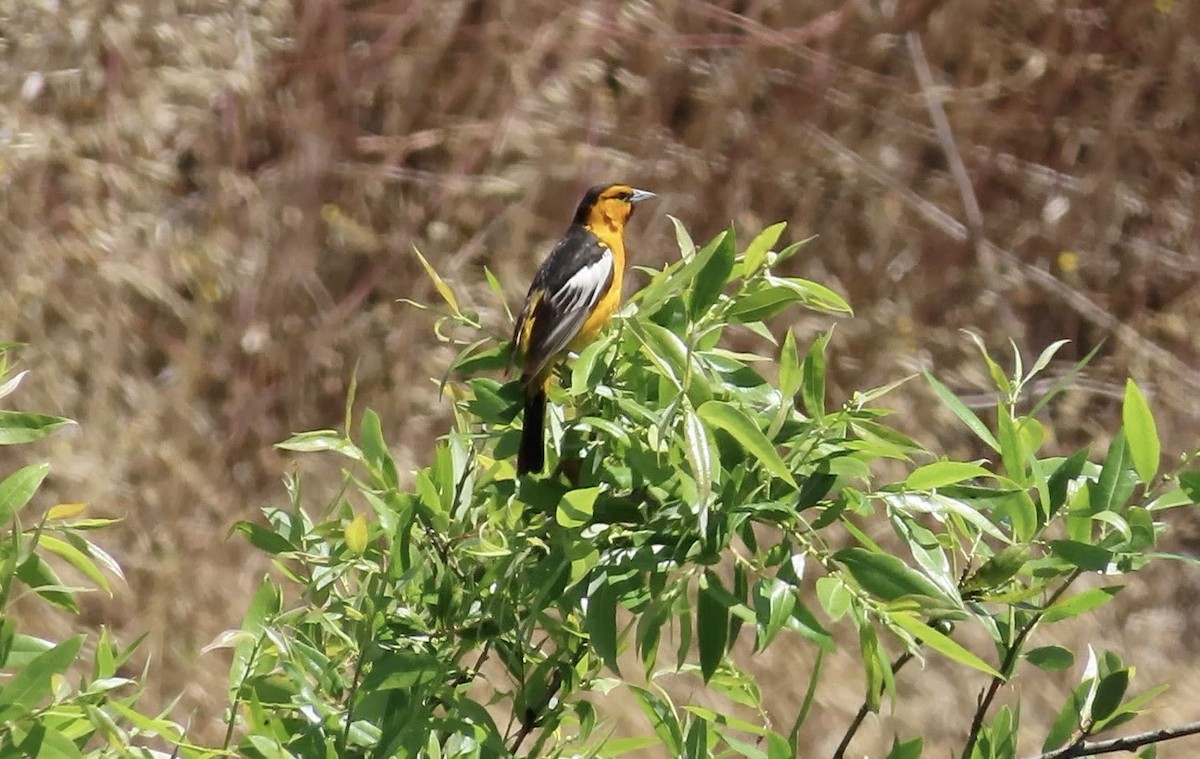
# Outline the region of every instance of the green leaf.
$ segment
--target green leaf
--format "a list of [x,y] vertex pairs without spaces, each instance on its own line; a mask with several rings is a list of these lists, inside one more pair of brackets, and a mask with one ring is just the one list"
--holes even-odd
[[691,722],[685,738],[683,758],[688,759],[707,759],[710,755],[708,748],[708,739],[707,722],[700,718],[694,718]]
[[1064,647],[1056,645],[1035,648],[1027,651],[1023,655],[1030,663],[1039,668],[1048,671],[1058,671],[1070,668],[1074,663],[1074,655],[1072,651]]
[[819,603],[831,621],[837,621],[849,611],[852,600],[851,592],[840,578],[833,576],[823,576],[816,581],[816,589]]
[[76,424],[73,420],[55,416],[40,414],[0,410],[0,445],[8,445],[29,443],[45,437],[54,431],[64,426]]
[[767,759],[794,759],[797,755],[797,750],[791,743],[780,735],[772,731],[767,736],[768,748]]
[[799,390],[801,381],[800,362],[793,331],[789,329],[785,335],[779,358],[779,388],[784,398],[792,398]]
[[4,524],[11,520],[16,513],[26,506],[38,489],[51,468],[48,463],[38,463],[26,466],[11,474],[0,483],[0,524]]
[[320,452],[329,451],[336,452],[356,461],[363,461],[362,451],[356,446],[342,433],[334,430],[319,430],[296,434],[281,442],[274,444],[276,448],[298,452]]
[[946,602],[950,600],[934,583],[908,566],[898,557],[857,547],[850,547],[836,552],[831,558],[844,565],[854,579],[861,587],[884,601],[893,601],[909,595],[923,596]]
[[76,744],[63,733],[47,724],[48,720],[34,723],[24,735],[23,739],[13,744],[23,757],[52,757],[56,759],[74,759],[83,756]]
[[599,384],[604,367],[598,363],[600,357],[610,346],[610,342],[603,339],[598,339],[587,345],[581,352],[571,368],[571,378],[570,389],[573,396],[581,396],[590,392],[592,388]]
[[[660,304],[672,294],[686,292],[699,273],[724,242],[724,238],[730,233],[726,230],[713,239],[700,250],[694,252],[694,245],[688,246],[691,242],[689,236],[686,241],[680,240],[681,260],[667,267],[661,272],[657,273],[643,289],[630,298],[631,303],[641,302],[645,313],[654,313]],[[681,234],[687,238],[686,232],[677,221],[673,220],[676,224],[677,240]]]
[[1000,672],[948,636],[913,615],[905,613],[896,613],[889,616],[892,622],[915,637],[928,647],[952,660],[998,678],[1004,678]]
[[912,490],[926,490],[942,487],[961,482],[968,479],[991,477],[992,473],[985,468],[977,464],[967,462],[945,461],[939,461],[918,468],[910,473],[905,482],[905,488]]
[[803,363],[802,370],[802,398],[805,408],[811,416],[818,420],[824,419],[825,410],[825,350],[831,336],[832,332],[828,331],[816,336]]
[[37,554],[32,554],[16,568],[16,576],[46,601],[73,614],[79,614],[79,607],[73,595],[82,588],[64,586],[54,569]]
[[[0,400],[14,392],[23,380],[29,373],[27,369],[16,374],[2,384],[0,384]],[[3,371],[0,371],[0,375],[2,375]]]
[[796,603],[796,588],[777,578],[766,578],[756,583],[755,588],[754,601],[756,616],[756,650],[762,650],[771,642],[786,623],[791,619]]
[[768,274],[764,280],[772,285],[785,287],[792,290],[807,307],[824,312],[852,314],[852,309],[842,296],[825,286],[806,279],[794,277],[776,277]]
[[1134,467],[1142,482],[1150,483],[1157,473],[1160,464],[1161,450],[1156,424],[1150,408],[1143,395],[1132,379],[1127,379],[1122,410],[1123,425]]
[[1118,485],[1122,472],[1127,468],[1126,459],[1127,445],[1124,430],[1120,430],[1114,437],[1107,452],[1098,480],[1088,483],[1089,504],[1093,513],[1112,510],[1117,506],[1115,495],[1118,491]]
[[95,583],[98,587],[111,595],[111,589],[107,579],[89,556],[75,546],[52,535],[42,534],[39,540],[39,547],[58,555]]
[[681,260],[686,262],[691,260],[696,253],[697,248],[693,240],[685,226],[678,218],[668,215],[668,218],[672,223]]
[[489,267],[484,266],[483,270],[489,287],[502,305],[504,309],[508,321],[512,322],[514,318],[507,301],[503,287]]
[[[683,417],[685,453],[696,484],[698,503],[703,522],[707,522],[707,511],[712,497],[713,477],[716,470],[711,442],[709,436],[700,419],[690,404],[685,403]],[[706,525],[702,524],[702,532]]]
[[1020,571],[1030,557],[1031,547],[1027,542],[1015,545],[1007,546],[984,562],[968,579],[964,584],[964,589],[974,591],[983,591],[998,588],[1006,583]]
[[649,718],[652,728],[670,756],[677,756],[682,752],[683,734],[674,705],[665,698],[642,687],[630,685],[630,689],[639,703],[645,715]]
[[556,510],[556,522],[561,526],[567,529],[573,529],[581,527],[591,521],[593,516],[594,505],[600,492],[600,487],[590,487],[569,491],[563,495]]
[[1124,587],[1120,585],[1089,589],[1056,603],[1045,611],[1042,617],[1042,622],[1051,623],[1079,615],[1097,608],[1109,602]]
[[1091,678],[1073,689],[1070,696],[1057,716],[1044,741],[1042,748],[1042,752],[1049,752],[1062,747],[1069,741],[1079,726],[1086,708],[1087,695],[1092,685]]
[[917,737],[902,743],[898,738],[894,738],[892,748],[884,759],[919,759],[923,750],[923,738]]
[[272,555],[290,552],[297,550],[295,546],[284,536],[266,527],[243,520],[234,523],[230,529],[230,534],[236,531],[245,535],[251,544],[260,550]]
[[700,582],[697,598],[696,629],[702,676],[705,682],[709,681],[724,658],[726,649],[728,629],[728,609],[721,600],[717,590],[723,590],[719,578],[710,571],[706,571]]
[[1027,381],[1031,379],[1043,370],[1049,363],[1060,349],[1070,341],[1065,339],[1061,339],[1052,343],[1044,349],[1034,363],[1024,380]]
[[1079,477],[1087,460],[1088,449],[1080,449],[1060,464],[1049,477],[1047,483],[1047,493],[1049,500],[1044,509],[1043,517],[1047,522],[1054,517],[1066,502],[1070,483]]
[[53,676],[65,674],[76,659],[86,636],[81,634],[71,637],[49,650],[33,658],[28,665],[20,669],[0,690],[0,723],[7,722],[39,706],[42,700],[51,694]]
[[749,453],[769,471],[794,488],[798,486],[774,447],[750,417],[739,409],[723,401],[712,400],[704,403],[696,410],[699,417],[709,425],[723,430],[728,433]]
[[866,685],[864,703],[870,712],[877,713],[880,709],[882,693],[886,684],[885,664],[876,631],[869,622],[864,621],[859,625],[860,645],[860,657],[864,665]]
[[728,319],[733,322],[745,323],[761,321],[779,313],[789,306],[802,300],[800,294],[791,288],[777,286],[760,289],[739,298],[733,303],[728,312]]
[[[1010,381],[1003,371],[990,355],[981,337],[977,334],[968,330],[963,330],[975,344],[985,362],[994,385],[1005,394],[1010,394],[1012,387]],[[1015,357],[1019,365],[1020,357],[1019,352],[1015,352]]]
[[596,653],[610,670],[619,675],[617,656],[617,623],[616,619],[617,601],[617,591],[609,584],[607,576],[601,575],[592,581],[590,591],[586,599],[586,609],[584,625]]
[[1110,550],[1094,545],[1078,541],[1064,540],[1051,540],[1050,544],[1052,553],[1080,569],[1099,572],[1106,570],[1114,558],[1113,554]]
[[701,269],[689,294],[689,315],[693,321],[697,320],[702,314],[716,302],[727,283],[733,268],[736,251],[735,250],[734,234],[732,228],[722,238],[711,256]]
[[928,372],[924,372],[924,377],[943,404],[981,440],[996,452],[1000,452],[1000,446],[993,434],[977,415],[943,384]]
[[632,330],[642,343],[648,356],[671,381],[676,389],[682,389],[688,372],[689,358],[687,347],[675,333],[660,325],[649,321],[634,323]]
[[748,276],[756,272],[766,260],[767,254],[776,244],[788,224],[785,222],[778,222],[766,228],[748,244],[743,255],[742,266],[743,276]]
[[377,413],[370,409],[365,409],[360,425],[360,434],[362,451],[368,463],[378,471],[385,486],[393,489],[398,487],[399,481],[398,475],[394,461],[383,438],[381,421]]
[[1104,720],[1113,714],[1121,704],[1129,685],[1130,669],[1121,669],[1108,675],[1101,680],[1094,695],[1091,707],[1092,718],[1097,721]]

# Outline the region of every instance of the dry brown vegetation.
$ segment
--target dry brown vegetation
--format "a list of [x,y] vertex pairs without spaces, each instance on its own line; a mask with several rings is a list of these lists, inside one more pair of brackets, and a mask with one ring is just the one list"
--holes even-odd
[[[419,462],[445,420],[431,383],[448,359],[423,318],[394,299],[429,299],[432,290],[409,254],[414,244],[466,292],[500,334],[505,318],[482,283],[486,264],[516,297],[583,187],[603,179],[630,180],[663,196],[632,232],[636,259],[656,264],[673,254],[667,212],[704,239],[732,221],[747,233],[784,218],[791,240],[816,235],[796,268],[847,295],[858,315],[839,324],[830,361],[836,394],[891,381],[926,366],[968,396],[986,385],[963,328],[975,329],[1002,356],[1011,337],[1027,357],[1065,336],[1076,358],[1106,340],[1086,378],[1050,411],[1058,445],[1101,444],[1116,426],[1114,390],[1130,372],[1151,391],[1168,452],[1196,446],[1200,420],[1197,321],[1200,317],[1200,4],[1172,0],[907,3],[753,0],[305,0],[120,2],[115,0],[0,0],[0,338],[30,342],[22,405],[75,417],[82,427],[35,450],[54,462],[53,494],[125,520],[106,542],[128,572],[128,590],[86,605],[86,623],[113,626],[124,640],[149,631],[153,704],[184,693],[180,708],[208,735],[219,715],[226,659],[196,652],[222,629],[235,626],[265,563],[225,531],[283,493],[277,482],[288,463],[269,446],[292,430],[337,424],[355,365],[360,401],[379,410],[402,457]],[[1181,721],[1200,700],[1195,571],[1164,565],[1074,640],[1128,649],[1142,686],[1174,680],[1159,722]],[[939,746],[958,746],[977,684],[955,681],[934,664],[903,677],[909,711],[894,718]],[[859,702],[860,676],[848,662],[831,662],[819,712],[812,755],[828,754]],[[899,423],[931,445],[969,454],[968,443],[917,382],[894,393]],[[796,709],[810,655],[752,662],[781,720]],[[1025,714],[1045,723],[1059,682],[1030,682]],[[891,742],[892,717],[875,722],[860,752]],[[823,322],[801,316],[794,325],[802,337]],[[1188,545],[1191,526],[1182,523],[1172,545]],[[1163,748],[1159,756],[1189,756],[1183,745]]]

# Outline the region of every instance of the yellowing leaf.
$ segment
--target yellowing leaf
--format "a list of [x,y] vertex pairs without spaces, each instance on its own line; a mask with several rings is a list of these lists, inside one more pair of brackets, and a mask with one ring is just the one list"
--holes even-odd
[[364,553],[366,549],[369,535],[365,516],[360,514],[355,516],[353,520],[345,527],[344,536],[347,547],[353,554],[360,555]]
[[49,509],[46,515],[46,520],[48,521],[73,519],[78,516],[87,508],[88,504],[84,503],[62,503],[54,506]]
[[460,315],[461,313],[456,297],[451,289],[419,251],[414,246],[414,252],[439,293],[456,315]]

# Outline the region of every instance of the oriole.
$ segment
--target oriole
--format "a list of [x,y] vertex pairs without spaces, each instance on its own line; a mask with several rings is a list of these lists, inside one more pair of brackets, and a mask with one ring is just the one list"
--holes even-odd
[[556,361],[568,350],[577,350],[595,338],[620,305],[625,264],[624,230],[636,204],[651,198],[656,194],[623,184],[597,185],[586,192],[564,237],[554,247],[534,277],[514,329],[512,355],[522,366],[520,382],[525,394],[523,425],[517,464],[518,473],[541,472],[545,462],[543,431],[547,398],[546,389]]

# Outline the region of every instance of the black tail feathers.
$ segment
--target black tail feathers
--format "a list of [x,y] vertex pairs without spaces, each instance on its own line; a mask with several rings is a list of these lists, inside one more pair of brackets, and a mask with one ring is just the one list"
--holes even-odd
[[543,435],[547,398],[543,390],[531,388],[525,400],[523,427],[518,455],[517,468],[518,474],[539,473],[543,471],[545,464],[545,452]]

